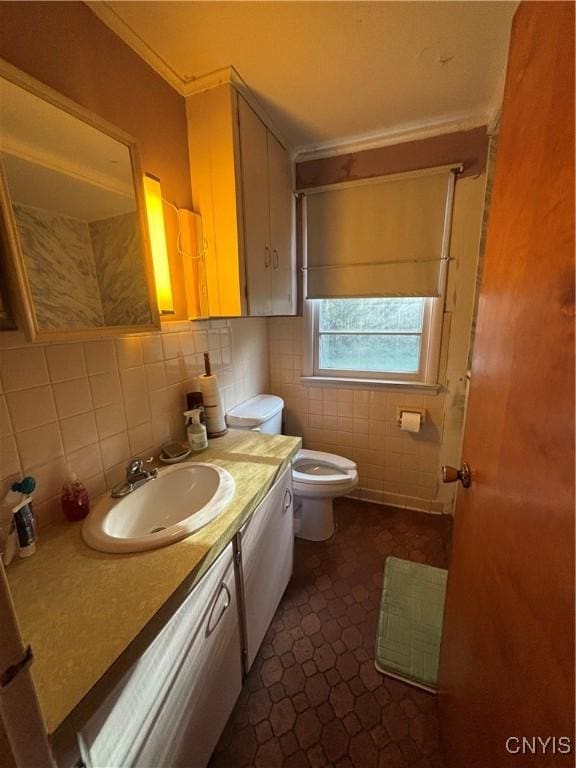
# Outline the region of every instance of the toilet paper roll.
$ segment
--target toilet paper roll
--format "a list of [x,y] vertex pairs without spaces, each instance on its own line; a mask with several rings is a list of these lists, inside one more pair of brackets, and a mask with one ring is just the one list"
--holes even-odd
[[405,431],[413,433],[418,433],[420,429],[421,425],[422,415],[418,412],[402,411],[401,418],[401,431]]
[[216,376],[214,374],[208,375],[204,374],[199,377],[199,384],[203,397],[203,402],[206,418],[206,425],[208,437],[217,437],[227,433],[227,428],[224,413],[217,384]]

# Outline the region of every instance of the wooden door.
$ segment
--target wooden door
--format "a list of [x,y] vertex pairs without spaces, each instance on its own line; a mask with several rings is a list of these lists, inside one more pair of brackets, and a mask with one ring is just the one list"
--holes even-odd
[[269,197],[270,203],[270,225],[272,256],[272,315],[293,314],[295,310],[294,247],[294,202],[291,161],[289,154],[270,132],[268,132]]
[[[452,561],[450,566],[440,672],[440,698],[443,735],[450,768],[485,768],[574,765],[574,336],[574,7],[571,3],[523,2],[514,19],[482,281],[463,454],[474,472],[471,488],[458,490]],[[572,754],[562,754],[567,744],[559,738],[572,739]],[[545,748],[536,738],[554,737]]]
[[244,240],[244,253],[247,278],[249,315],[270,315],[272,307],[271,301],[272,257],[270,238],[267,139],[267,129],[244,99],[238,96],[242,182],[242,193]]

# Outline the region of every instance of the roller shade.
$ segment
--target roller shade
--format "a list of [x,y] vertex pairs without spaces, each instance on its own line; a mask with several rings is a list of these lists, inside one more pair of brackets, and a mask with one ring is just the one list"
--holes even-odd
[[323,189],[306,194],[306,248],[305,281],[307,298],[390,297],[405,296],[438,296],[441,261],[447,257],[455,171],[455,166],[393,176]]

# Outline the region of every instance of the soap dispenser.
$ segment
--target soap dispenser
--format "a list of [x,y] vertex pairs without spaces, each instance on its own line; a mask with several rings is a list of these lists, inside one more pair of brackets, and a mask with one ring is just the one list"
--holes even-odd
[[68,466],[68,475],[62,487],[61,500],[62,511],[66,518],[71,522],[75,522],[83,519],[89,514],[90,505],[88,493],[84,485],[78,479],[75,473]]

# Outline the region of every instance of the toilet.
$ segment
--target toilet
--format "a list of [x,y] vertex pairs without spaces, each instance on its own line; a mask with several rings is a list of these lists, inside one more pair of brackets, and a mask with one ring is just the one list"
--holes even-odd
[[[351,460],[331,453],[302,449],[294,458],[292,464],[292,475],[294,498],[295,535],[300,538],[315,541],[328,540],[334,533],[333,499],[347,494],[358,485],[358,476],[356,464]],[[271,434],[281,434],[283,399],[274,395],[258,395],[240,404],[229,411],[226,418],[229,428],[253,430]]]

